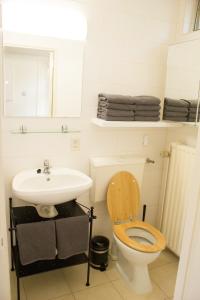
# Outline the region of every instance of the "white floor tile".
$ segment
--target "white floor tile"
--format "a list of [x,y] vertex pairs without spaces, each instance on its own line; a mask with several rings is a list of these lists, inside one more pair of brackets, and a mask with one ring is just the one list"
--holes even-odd
[[137,295],[127,284],[123,279],[118,280],[112,282],[112,283],[117,291],[118,291],[124,300],[166,300],[167,298],[167,297],[163,291],[161,291],[161,289],[154,284],[153,285],[153,291],[150,293],[143,295]]
[[111,281],[116,280],[121,278],[121,276],[117,269],[115,265],[116,265],[116,262],[111,260],[110,259],[108,267],[106,271],[106,274],[107,276]]
[[48,300],[64,296],[71,293],[71,292],[66,282],[63,274],[61,270],[55,270],[57,271],[46,272],[41,274],[37,274],[32,276],[26,277],[23,279],[23,283],[25,292],[27,299],[28,300]]
[[[87,269],[87,265],[83,263],[83,265],[74,266],[72,267],[63,269],[64,274],[65,278],[66,281],[73,293],[87,288],[85,284],[86,284]],[[106,275],[106,272],[101,272],[92,268],[91,267],[90,280],[90,287],[92,287],[106,283],[110,280],[109,279]]]
[[167,264],[161,267],[155,268],[151,270],[150,271],[151,277],[154,282],[166,293],[168,297],[173,297],[176,280],[177,273],[178,267],[178,263],[170,263],[172,264]]
[[149,265],[149,269],[152,269],[163,266],[169,263],[175,263],[179,261],[178,257],[175,256],[171,251],[167,250],[166,250],[162,252],[161,252],[160,256],[152,263]]
[[116,290],[112,285],[111,283],[107,283],[109,284],[105,284],[95,287],[91,288],[78,292],[74,294],[75,298],[75,300],[121,300],[122,298]]

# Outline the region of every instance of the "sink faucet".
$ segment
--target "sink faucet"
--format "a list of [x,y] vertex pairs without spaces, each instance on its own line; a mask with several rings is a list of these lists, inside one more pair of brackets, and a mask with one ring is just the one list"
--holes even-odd
[[43,173],[46,174],[50,174],[50,169],[49,160],[45,159],[47,160],[44,160],[44,168]]

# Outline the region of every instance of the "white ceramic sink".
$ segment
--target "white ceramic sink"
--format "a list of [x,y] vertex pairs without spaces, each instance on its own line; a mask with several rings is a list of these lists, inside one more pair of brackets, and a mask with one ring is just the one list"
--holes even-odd
[[24,200],[33,204],[45,206],[51,206],[69,201],[75,199],[83,193],[90,189],[92,185],[92,179],[83,173],[79,171],[67,168],[50,168],[50,174],[38,173],[36,169],[23,171],[17,174],[14,178],[12,182],[12,190],[14,195],[19,199]]

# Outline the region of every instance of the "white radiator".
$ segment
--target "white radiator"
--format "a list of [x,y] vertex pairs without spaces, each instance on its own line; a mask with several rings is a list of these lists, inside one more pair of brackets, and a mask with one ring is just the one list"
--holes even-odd
[[168,171],[167,179],[164,202],[161,230],[166,238],[167,242],[167,247],[172,250],[175,254],[180,255],[183,234],[185,219],[187,208],[187,203],[192,200],[190,197],[190,187],[192,175],[192,172],[194,172],[195,149],[191,147],[179,144],[173,143],[171,146],[171,152]]

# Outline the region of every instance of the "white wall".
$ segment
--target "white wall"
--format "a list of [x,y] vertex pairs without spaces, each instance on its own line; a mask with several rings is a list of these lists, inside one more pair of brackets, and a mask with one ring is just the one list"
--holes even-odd
[[[148,157],[155,160],[157,164],[146,166],[145,171],[143,189],[143,200],[147,205],[147,220],[155,225],[160,190],[162,167],[162,159],[159,152],[165,147],[166,129],[145,129],[121,130],[99,129],[90,123],[91,118],[96,116],[97,96],[98,92],[116,93],[137,95],[146,94],[163,97],[165,78],[167,50],[168,43],[173,41],[175,31],[176,13],[178,1],[172,0],[108,0],[86,0],[81,2],[88,18],[88,35],[85,50],[83,77],[82,110],[80,119],[59,118],[53,119],[37,119],[5,118],[3,131],[4,153],[4,166],[6,174],[7,196],[10,196],[10,183],[13,176],[22,169],[42,166],[43,159],[48,158],[53,166],[59,165],[76,168],[88,173],[89,169],[89,157],[96,156],[128,153]],[[70,146],[72,135],[50,134],[36,134],[18,135],[10,134],[10,129],[18,129],[21,124],[26,125],[28,129],[57,129],[66,124],[71,128],[81,129],[80,138],[80,152],[72,152]],[[96,233],[110,234],[111,228],[104,202],[95,207],[98,218],[95,227]],[[144,147],[142,143],[144,134],[149,136],[149,145]],[[88,197],[86,196],[81,199],[87,202]]]
[[[0,136],[0,170],[1,174],[0,179],[0,299],[4,300],[2,299],[10,300],[10,289],[9,266],[9,259],[8,242],[7,238],[8,232],[6,221],[6,206],[4,190],[3,170],[2,159],[2,136]],[[0,5],[0,92],[0,113],[2,113],[2,98],[3,94],[2,89],[3,84],[2,71],[2,39],[1,16],[1,3]],[[0,121],[0,132],[2,128],[1,120]]]

